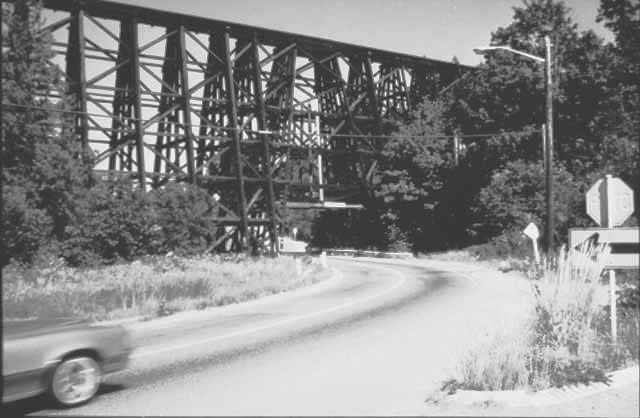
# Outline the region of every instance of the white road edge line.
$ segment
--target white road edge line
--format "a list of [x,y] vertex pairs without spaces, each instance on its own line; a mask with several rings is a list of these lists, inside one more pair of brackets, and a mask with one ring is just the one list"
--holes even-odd
[[[386,289],[373,295],[358,299],[335,306],[331,308],[289,318],[261,326],[238,331],[227,334],[189,342],[161,348],[154,350],[143,350],[130,356],[131,359],[135,359],[187,348],[212,342],[231,338],[243,335],[257,332],[295,322],[304,320],[329,313],[352,306],[364,303],[392,292],[406,282],[406,276],[401,273],[402,279],[398,282]],[[342,276],[343,272],[337,272]],[[395,275],[400,273],[394,271]]]

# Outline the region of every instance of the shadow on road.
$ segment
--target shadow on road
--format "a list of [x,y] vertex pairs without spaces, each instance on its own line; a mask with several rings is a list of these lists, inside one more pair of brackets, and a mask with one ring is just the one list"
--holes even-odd
[[[47,410],[57,410],[64,411],[64,408],[57,406],[53,400],[47,394],[44,394],[3,404],[3,416],[8,417],[16,417]],[[117,392],[125,389],[125,386],[121,384],[112,384],[104,383],[101,386],[96,396]]]

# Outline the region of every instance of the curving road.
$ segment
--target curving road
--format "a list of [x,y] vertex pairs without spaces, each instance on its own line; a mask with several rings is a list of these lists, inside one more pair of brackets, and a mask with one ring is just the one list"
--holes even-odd
[[462,351],[486,332],[498,318],[509,317],[505,324],[519,315],[525,296],[522,286],[509,285],[514,281],[477,280],[470,278],[460,270],[436,268],[433,263],[352,259],[333,257],[328,260],[337,273],[333,279],[307,288],[247,303],[178,315],[129,325],[137,345],[129,370],[109,377],[100,396],[86,406],[58,412],[42,399],[23,401],[12,406],[20,412],[36,415],[363,415],[414,415],[423,413],[425,397],[448,375]]

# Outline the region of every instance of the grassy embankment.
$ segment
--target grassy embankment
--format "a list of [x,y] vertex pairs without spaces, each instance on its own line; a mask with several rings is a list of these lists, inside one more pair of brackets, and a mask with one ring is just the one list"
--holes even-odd
[[61,316],[77,316],[100,320],[143,316],[147,318],[168,315],[179,311],[201,309],[245,301],[302,287],[328,278],[331,272],[310,258],[294,259],[290,257],[250,259],[224,259],[220,257],[183,258],[179,257],[154,257],[147,260],[92,269],[75,269],[60,265],[54,265],[47,268],[21,268],[10,266],[3,268],[3,315],[4,319]]
[[[568,384],[607,380],[606,373],[634,362],[638,363],[638,353],[640,325],[640,313],[637,307],[618,310],[618,344],[611,343],[608,300],[602,296],[607,287],[602,278],[603,261],[610,250],[605,246],[596,246],[577,251],[561,249],[557,258],[543,261],[540,267],[529,263],[522,263],[531,282],[533,308],[528,321],[515,331],[499,333],[492,338],[471,348],[460,362],[456,375],[443,384],[443,390],[453,391],[457,389],[474,390],[510,390],[519,389],[538,390]],[[447,256],[441,255],[435,258],[453,261],[470,261],[464,251]],[[505,264],[488,261],[489,266],[501,267]]]

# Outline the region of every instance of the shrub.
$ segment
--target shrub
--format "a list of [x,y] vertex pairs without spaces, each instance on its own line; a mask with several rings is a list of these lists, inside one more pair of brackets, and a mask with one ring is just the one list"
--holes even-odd
[[181,254],[198,254],[204,252],[215,241],[218,210],[218,206],[214,199],[204,190],[196,186],[185,183],[170,183],[160,189],[154,190],[150,197],[152,202],[155,219],[156,231],[155,239],[157,246],[154,250],[164,253],[171,251]]
[[468,251],[480,260],[504,259],[511,258],[526,259],[531,258],[533,251],[531,241],[523,234],[521,229],[513,229],[493,238],[488,242],[483,244],[479,244],[468,247]]
[[29,262],[37,253],[42,244],[51,234],[53,227],[51,219],[43,209],[38,209],[28,197],[25,189],[17,185],[4,184],[2,188],[2,222],[1,261],[3,266],[13,259],[22,262]]
[[[617,302],[618,336],[619,348],[625,352],[625,356],[640,362],[640,272],[636,269],[632,270],[620,270],[616,272],[616,280],[618,285]],[[608,332],[610,327],[610,306],[605,306],[601,313],[601,327],[604,331],[602,332]]]
[[156,252],[152,244],[154,236],[154,217],[148,194],[137,188],[128,180],[119,180],[114,182],[101,182],[88,191],[85,197],[77,202],[75,217],[72,224],[66,228],[63,256],[73,265],[91,264],[94,260],[112,262],[120,258],[130,260],[138,256]]

